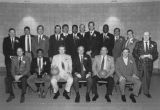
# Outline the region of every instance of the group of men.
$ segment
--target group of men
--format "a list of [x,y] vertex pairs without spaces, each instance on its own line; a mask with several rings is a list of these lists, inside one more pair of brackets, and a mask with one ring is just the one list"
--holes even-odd
[[[141,85],[142,82],[142,88],[144,95],[151,99],[150,91],[149,93],[150,84],[153,68],[153,63],[158,57],[157,46],[156,42],[152,41],[151,37],[149,32],[144,32],[141,42],[137,40],[134,35],[133,30],[128,30],[127,33],[127,39],[126,39],[120,35],[120,28],[114,28],[114,34],[109,33],[109,27],[106,23],[103,27],[103,34],[95,30],[95,24],[92,20],[88,24],[89,31],[85,33],[85,25],[81,24],[79,27],[79,33],[78,30],[78,26],[73,24],[72,29],[72,34],[69,34],[69,27],[66,23],[62,27],[62,34],[61,31],[61,26],[56,24],[55,29],[55,33],[48,38],[44,33],[44,28],[42,24],[37,27],[37,35],[31,35],[30,30],[28,26],[24,28],[24,35],[20,36],[20,38],[16,37],[16,32],[14,28],[9,28],[9,36],[4,38],[3,45],[3,51],[5,58],[5,63],[7,72],[5,80],[6,89],[6,93],[9,93],[9,97],[6,102],[12,101],[15,97],[12,86],[13,82],[20,82],[20,88],[22,89],[20,101],[22,104],[25,100],[25,97],[27,85],[31,87],[33,91],[40,92],[40,97],[45,98],[51,83],[54,93],[53,99],[57,99],[60,94],[59,89],[58,82],[62,79],[66,81],[66,85],[64,90],[63,95],[66,99],[70,99],[69,94],[72,84],[74,88],[76,93],[75,102],[80,102],[79,81],[87,81],[86,102],[90,102],[90,91],[92,91],[94,95],[91,101],[96,101],[99,96],[97,89],[97,82],[100,80],[107,81],[106,88],[107,88],[105,98],[107,102],[111,102],[110,95],[112,95],[114,84],[118,82],[120,88],[122,101],[126,103],[125,92],[125,86],[126,82],[130,82],[134,84],[132,93],[130,95],[130,99],[135,103],[136,101],[135,96],[139,96]],[[40,86],[40,90],[36,83],[43,83]]]

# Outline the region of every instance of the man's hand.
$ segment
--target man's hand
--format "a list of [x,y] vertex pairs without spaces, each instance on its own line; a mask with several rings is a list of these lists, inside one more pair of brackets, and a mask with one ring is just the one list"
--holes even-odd
[[14,76],[15,80],[15,81],[19,81],[19,79],[24,75],[16,75]]
[[91,50],[89,51],[87,51],[86,54],[90,56],[91,56]]
[[75,75],[79,78],[83,77],[78,73],[75,73]]
[[150,53],[148,56],[148,58],[153,59],[153,57]]
[[125,77],[121,76],[120,76],[119,80],[121,83],[122,80],[126,80]]
[[90,77],[91,75],[91,73],[89,73],[86,75],[86,79]]
[[133,73],[132,77],[138,79],[140,78],[134,74]]

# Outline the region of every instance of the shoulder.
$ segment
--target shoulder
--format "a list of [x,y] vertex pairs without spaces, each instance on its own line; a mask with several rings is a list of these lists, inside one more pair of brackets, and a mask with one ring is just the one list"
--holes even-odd
[[71,56],[67,54],[64,56],[69,59],[71,59]]
[[49,37],[45,35],[43,36],[45,39],[49,39]]
[[122,59],[122,57],[118,57],[116,60],[116,62],[120,62]]
[[100,32],[99,32],[96,30],[95,29],[95,33],[100,35]]
[[153,44],[156,45],[158,44],[154,41],[150,41],[152,45]]
[[17,62],[18,61],[18,57],[16,56],[15,56],[10,60],[13,62]]
[[30,61],[30,58],[27,56],[23,56],[24,58],[24,60],[29,61]]
[[108,33],[108,36],[114,37],[114,35],[110,33]]
[[107,58],[113,61],[114,61],[114,58],[111,56],[107,55]]
[[53,58],[57,58],[61,55],[58,54],[56,55],[54,55]]
[[101,56],[100,55],[96,55],[95,58],[95,59],[99,59]]
[[90,56],[85,54],[84,57],[85,61],[86,60],[90,59]]

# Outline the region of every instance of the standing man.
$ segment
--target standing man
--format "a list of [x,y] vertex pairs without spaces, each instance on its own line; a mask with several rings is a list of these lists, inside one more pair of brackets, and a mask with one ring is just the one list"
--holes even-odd
[[89,31],[87,32],[86,33],[85,41],[86,45],[86,54],[87,54],[93,58],[96,57],[94,56],[99,54],[100,44],[100,33],[99,32],[95,30],[95,23],[92,21],[91,20],[88,24]]
[[65,38],[67,38],[69,34],[69,28],[68,24],[64,24],[62,27],[62,36]]
[[79,45],[80,39],[78,35],[77,36],[78,30],[78,26],[77,25],[73,25],[72,28],[72,35],[71,33],[68,37],[67,35],[66,42],[66,48],[69,55],[71,55],[72,59],[74,59],[74,57],[75,57],[77,53],[77,49]]
[[37,55],[38,57],[33,59],[32,63],[31,64],[31,74],[32,74],[28,79],[27,81],[29,86],[35,91],[36,91],[37,93],[38,89],[36,85],[36,83],[44,83],[43,87],[41,87],[41,91],[40,91],[41,93],[40,94],[42,98],[45,98],[49,87],[50,85],[50,63],[49,59],[43,56],[43,51],[42,49],[38,49],[37,51]]
[[128,30],[127,33],[127,39],[124,46],[126,47],[124,48],[129,48],[130,52],[131,56],[132,55],[134,47],[135,47],[135,44],[139,41],[135,38],[133,30]]
[[153,41],[152,41],[150,37],[151,37],[149,32],[144,32],[143,38],[142,41],[137,42],[133,51],[133,55],[136,61],[138,70],[139,70],[139,74],[140,78],[142,81],[142,87],[144,95],[145,95],[149,98],[151,98],[151,95],[149,91],[150,87],[151,78],[152,76],[153,66],[153,62],[158,58],[157,43]]
[[138,74],[137,67],[136,69],[136,64],[134,58],[129,54],[130,50],[128,48],[124,48],[123,53],[122,51],[122,56],[118,58],[117,57],[115,68],[116,66],[116,74],[117,74],[119,79],[119,83],[121,94],[121,98],[123,102],[126,102],[125,92],[125,88],[126,82],[130,82],[134,84],[133,92],[130,95],[130,99],[131,99],[133,103],[137,103],[136,102],[135,96],[138,96],[139,95],[139,91],[141,86],[141,82],[137,74]]
[[36,38],[33,39],[33,44],[32,42],[33,48],[33,53],[34,57],[38,57],[36,56],[37,54],[36,53],[37,49],[43,49],[44,51],[44,56],[47,57],[48,57],[49,43],[49,38],[45,35],[44,34],[44,26],[43,25],[39,25],[37,28],[37,31],[38,35],[34,37]]
[[20,42],[18,37],[16,37],[16,30],[14,28],[10,28],[8,32],[9,33],[7,38],[6,36],[3,41],[3,53],[5,57],[5,64],[7,73],[6,76],[5,81],[6,93],[8,93],[8,90],[11,88],[8,88],[8,83],[7,79],[9,79],[9,77],[12,77],[11,72],[11,61],[14,56],[16,56],[17,52],[16,52],[18,47],[20,46]]
[[19,56],[15,56],[12,60],[12,64],[11,71],[12,77],[8,77],[7,82],[8,80],[9,93],[10,95],[6,101],[8,102],[12,101],[15,97],[13,90],[12,83],[13,85],[13,81],[21,81],[22,86],[21,90],[22,88],[21,94],[20,103],[23,103],[25,101],[25,97],[27,85],[27,79],[30,73],[30,61],[29,57],[23,55],[24,53],[23,49],[22,48],[18,48],[17,51],[17,55]]
[[20,45],[25,52],[24,54],[30,58],[30,61],[32,61],[33,56],[32,49],[32,45],[34,37],[34,35],[31,35],[30,31],[30,27],[26,26],[25,28],[24,26],[24,35],[20,36]]
[[[70,92],[70,88],[71,88],[73,82],[72,73],[72,60],[70,55],[65,54],[65,48],[64,46],[60,46],[59,49],[59,54],[58,54],[54,56],[53,57],[51,65],[51,74],[53,75],[51,79],[51,83],[53,87],[55,95],[54,95],[53,99],[57,99],[59,95],[60,95],[59,90],[57,83],[60,79],[62,79],[66,81],[67,82],[65,88],[64,93],[63,91],[63,95],[66,99],[70,99],[69,95],[67,94]],[[58,72],[55,72],[56,71]]]
[[100,36],[101,40],[101,47],[106,46],[108,50],[108,55],[112,56],[112,50],[114,47],[114,35],[110,33],[109,32],[109,28],[108,24],[105,24],[103,27],[103,32]]
[[49,43],[49,55],[51,61],[52,61],[51,58],[52,60],[53,56],[59,53],[58,50],[59,46],[61,45],[65,45],[65,38],[66,37],[62,36],[61,31],[61,26],[60,25],[56,25],[55,28],[55,34],[50,36]]
[[79,81],[87,81],[87,85],[86,98],[86,102],[89,102],[90,101],[90,97],[89,94],[91,90],[92,84],[92,77],[91,79],[92,69],[91,59],[88,55],[84,54],[84,48],[83,46],[79,46],[77,50],[78,50],[78,54],[75,58],[73,62],[73,76],[74,78],[73,83],[76,94],[75,102],[80,102],[79,86]]
[[115,61],[116,61],[117,58],[121,56],[123,48],[124,48],[125,40],[125,38],[121,36],[120,35],[120,29],[119,28],[115,28],[114,31],[114,47],[112,51],[113,56]]
[[79,37],[80,38],[80,42],[79,47],[80,45],[84,47],[84,50],[86,46],[85,43],[86,45],[85,40],[86,33],[85,30],[85,25],[84,24],[80,24],[79,27],[79,33],[77,34]]
[[[97,81],[101,80],[103,81],[107,81],[106,88],[107,88],[105,98],[108,101],[106,102],[111,102],[111,100],[109,96],[110,95],[112,95],[113,88],[114,84],[113,75],[115,69],[114,65],[114,61],[113,57],[112,57],[108,55],[107,56],[108,51],[106,47],[103,46],[100,51],[100,55],[95,56],[95,58],[92,66],[93,76],[93,90],[94,98],[93,96],[92,101],[96,101],[99,96],[97,90]],[[104,71],[106,72],[104,73],[103,78],[100,74],[100,72],[101,72]]]

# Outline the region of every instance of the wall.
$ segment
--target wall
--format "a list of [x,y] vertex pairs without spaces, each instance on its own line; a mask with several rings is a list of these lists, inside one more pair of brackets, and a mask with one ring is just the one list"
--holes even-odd
[[[117,27],[121,28],[121,34],[126,37],[126,33],[127,29],[133,29],[137,38],[141,39],[142,36],[144,31],[150,31],[152,35],[152,39],[158,42],[158,51],[160,48],[160,41],[159,37],[160,33],[159,28],[160,30],[160,2],[149,2],[147,3],[127,3],[99,4],[46,4],[12,3],[0,3],[0,44],[2,47],[3,37],[8,35],[8,30],[10,27],[14,27],[17,31],[17,36],[19,36],[23,34],[23,27],[27,25],[31,26],[31,32],[36,35],[36,26],[39,24],[43,24],[45,27],[45,34],[49,36],[49,35],[53,34],[54,30],[54,25],[58,24],[62,25],[62,24],[66,23],[70,25],[70,30],[72,24],[79,24],[83,23],[87,25],[88,21],[92,20],[95,21],[97,30],[102,31],[102,27],[104,23],[108,23],[110,27],[110,32],[112,33],[114,28]],[[2,51],[2,48],[0,48],[0,67],[4,66],[4,59]],[[157,68],[158,66],[159,61],[158,59],[155,63],[154,67]]]

